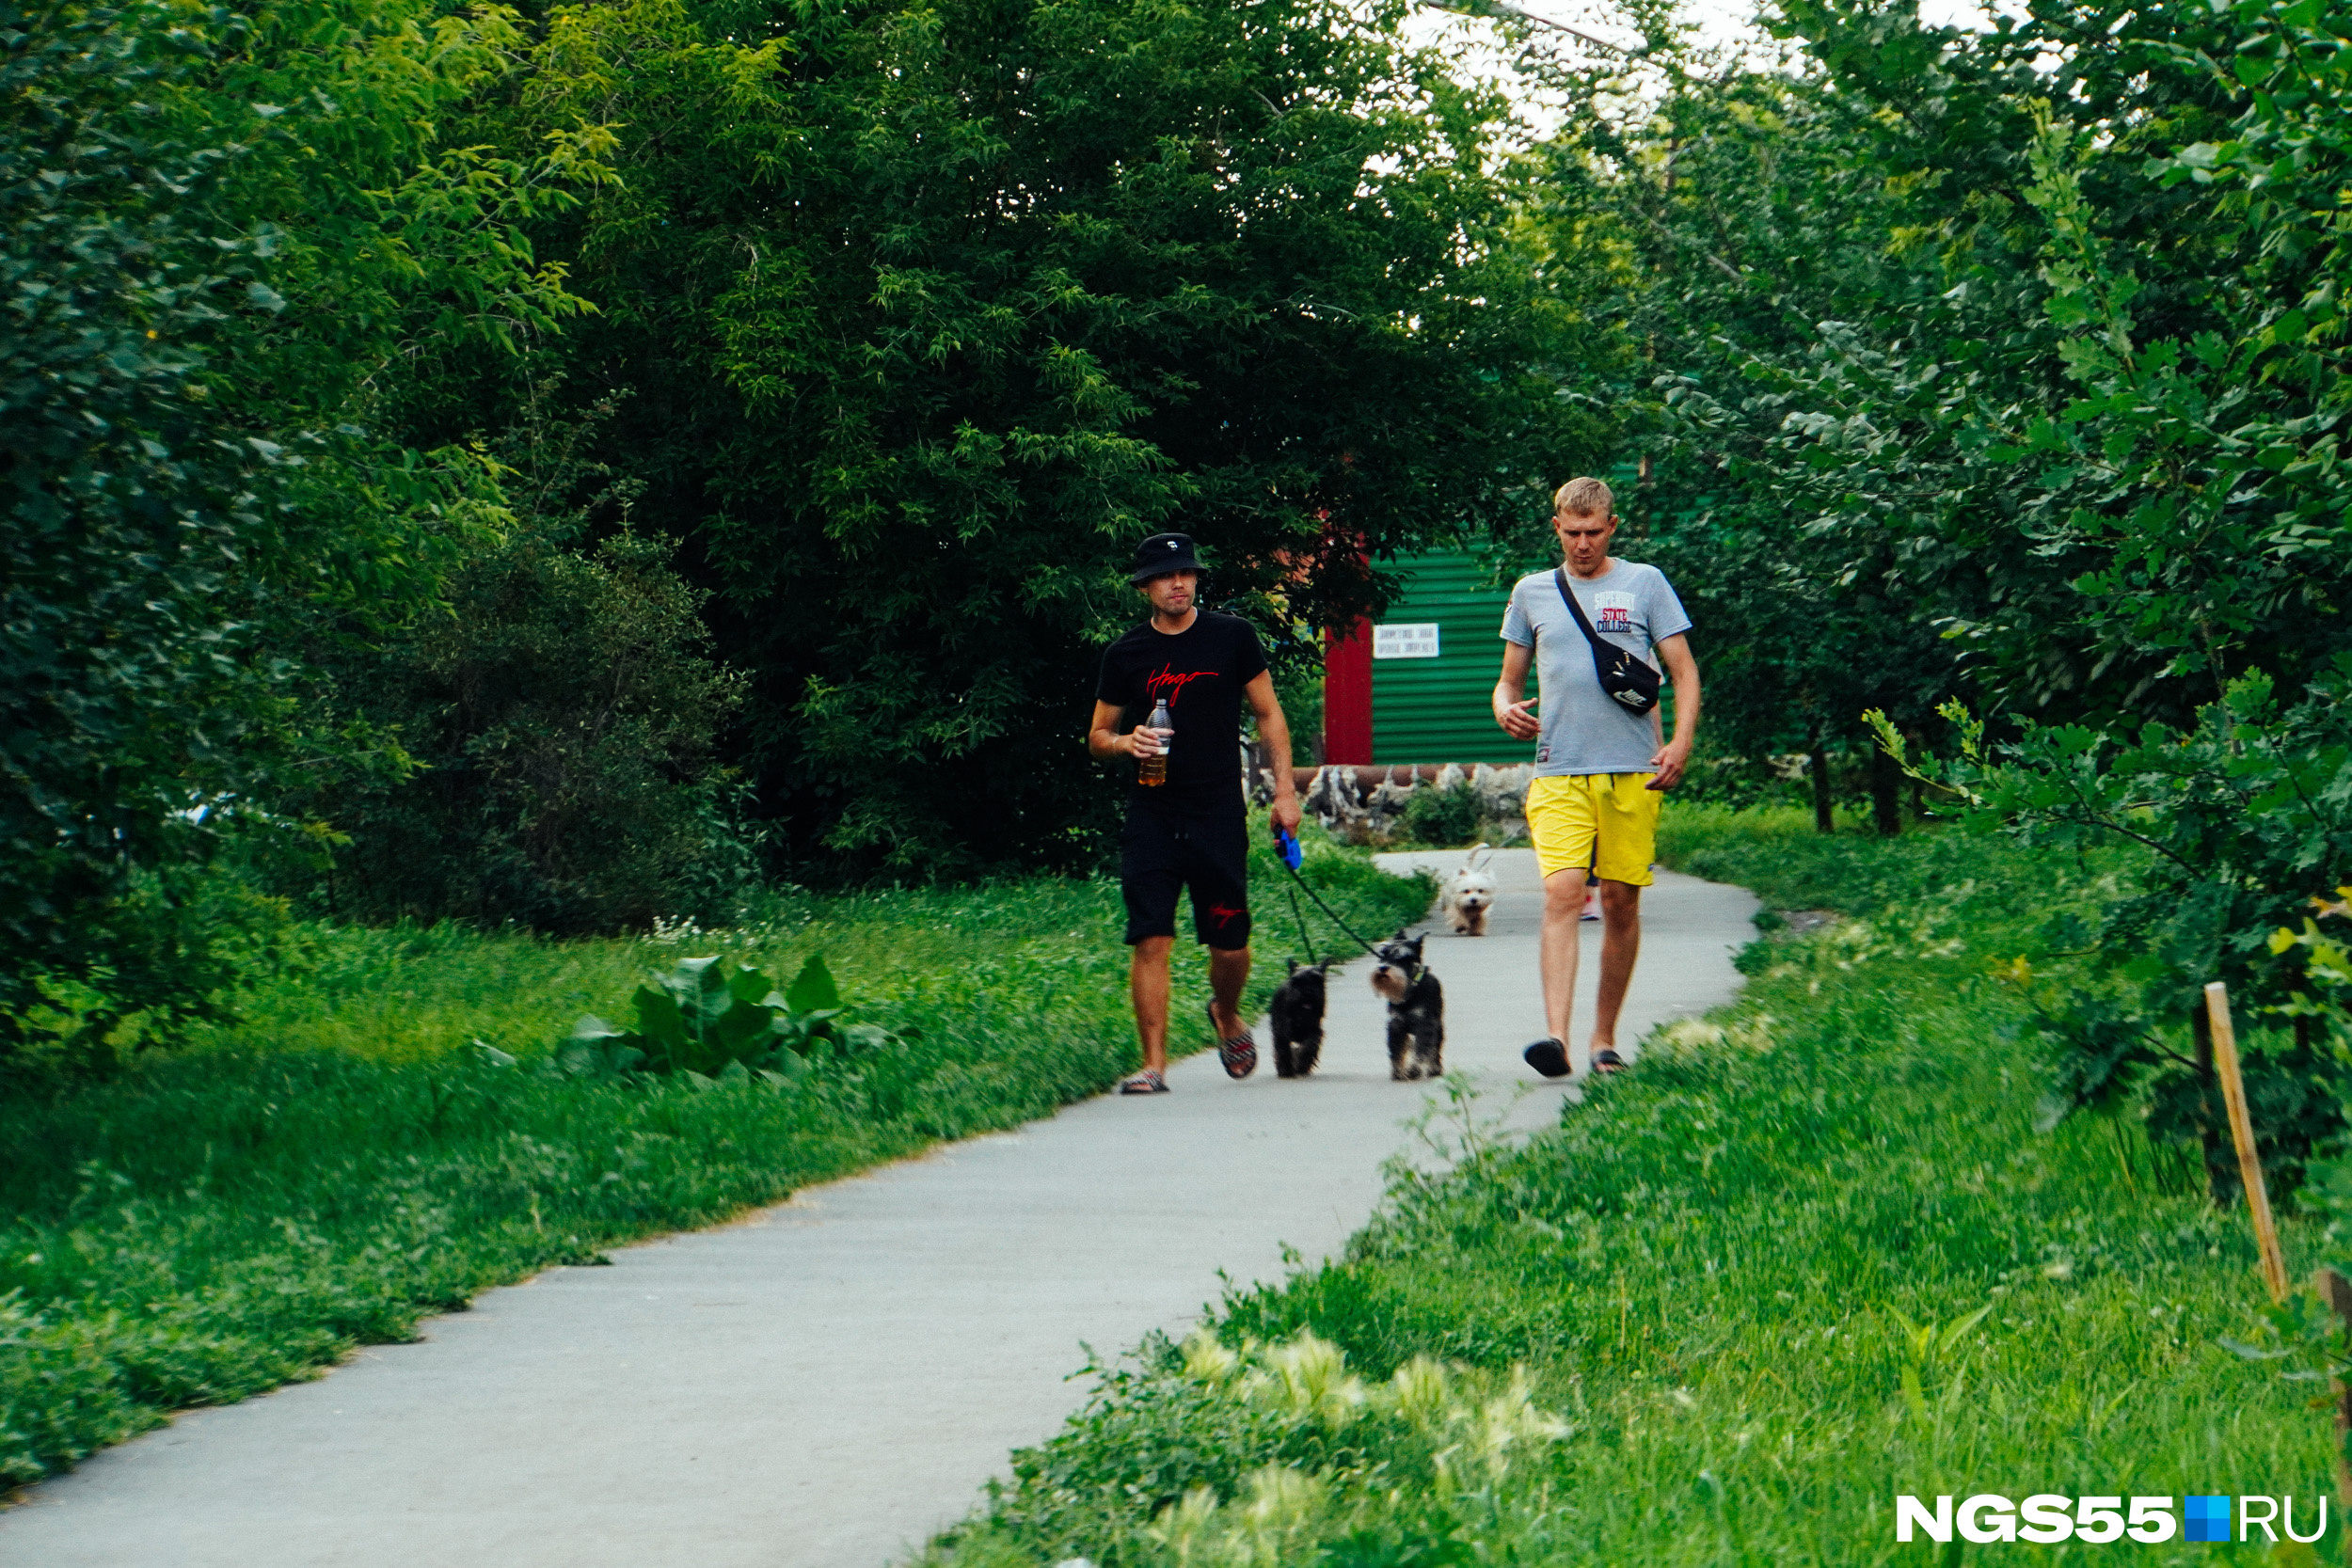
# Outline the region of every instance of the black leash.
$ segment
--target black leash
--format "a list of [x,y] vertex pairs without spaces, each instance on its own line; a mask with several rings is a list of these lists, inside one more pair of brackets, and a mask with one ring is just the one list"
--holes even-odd
[[[1283,864],[1296,889],[1305,889],[1308,895],[1335,925],[1369,955],[1378,958],[1379,951],[1357,933],[1326,903],[1310,884],[1306,883],[1301,873],[1284,861]],[[1295,890],[1291,893],[1291,901],[1304,939],[1306,935],[1306,926],[1296,901]],[[1308,944],[1311,962],[1314,958],[1311,941]]]
[[1310,965],[1318,965],[1321,961],[1318,957],[1299,903],[1295,887],[1286,883],[1286,892]]

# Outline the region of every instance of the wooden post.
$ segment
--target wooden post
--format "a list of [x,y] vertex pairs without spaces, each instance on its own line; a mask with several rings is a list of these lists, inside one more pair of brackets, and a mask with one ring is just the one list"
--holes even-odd
[[2203,988],[2211,1025],[2216,1072],[2220,1082],[2266,1284],[2274,1302],[2283,1302],[2287,1291],[2286,1275],[2247,1105],[2233,1022],[2224,984],[2217,980]]

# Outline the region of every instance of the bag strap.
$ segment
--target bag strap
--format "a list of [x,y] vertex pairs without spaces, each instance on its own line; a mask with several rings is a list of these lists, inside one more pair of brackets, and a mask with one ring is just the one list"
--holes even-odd
[[[1600,640],[1567,583],[1564,568],[1555,568],[1553,575],[1556,588],[1588,642],[1594,645],[1597,653],[1600,651]],[[1613,642],[1608,646],[1612,652],[1622,652]]]

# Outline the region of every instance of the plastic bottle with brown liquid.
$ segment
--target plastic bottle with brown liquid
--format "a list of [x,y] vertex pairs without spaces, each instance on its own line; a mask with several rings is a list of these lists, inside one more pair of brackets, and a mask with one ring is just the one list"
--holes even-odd
[[1138,783],[1145,786],[1161,786],[1166,781],[1169,752],[1172,746],[1172,718],[1165,696],[1157,699],[1146,726],[1161,733],[1159,738],[1163,750],[1156,755],[1138,758]]

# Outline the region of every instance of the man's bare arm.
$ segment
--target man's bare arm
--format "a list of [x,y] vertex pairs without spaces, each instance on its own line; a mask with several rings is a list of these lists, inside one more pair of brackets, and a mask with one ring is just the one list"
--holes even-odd
[[1123,756],[1156,755],[1160,750],[1156,733],[1146,726],[1139,726],[1132,733],[1120,734],[1116,729],[1123,711],[1117,705],[1097,700],[1086,741],[1089,753],[1100,761]]
[[1501,675],[1492,696],[1493,714],[1498,724],[1517,739],[1534,740],[1540,732],[1540,721],[1527,709],[1533,705],[1523,699],[1527,678],[1532,665],[1533,650],[1531,646],[1506,641]]
[[1692,748],[1701,708],[1701,680],[1695,659],[1684,634],[1677,634],[1658,644],[1658,653],[1674,688],[1677,721],[1674,737],[1662,747],[1651,762],[1656,775],[1647,787],[1657,790],[1670,789],[1682,781]]
[[1263,671],[1245,687],[1245,693],[1256,720],[1260,739],[1264,743],[1275,780],[1275,792],[1271,811],[1274,820],[1287,832],[1295,833],[1302,816],[1295,791],[1290,733],[1269,673]]

